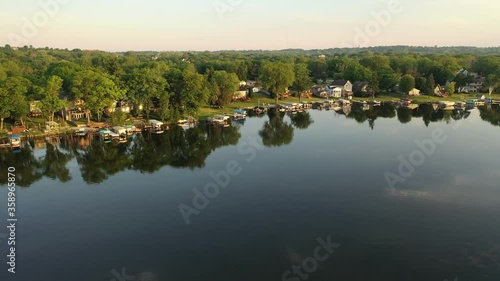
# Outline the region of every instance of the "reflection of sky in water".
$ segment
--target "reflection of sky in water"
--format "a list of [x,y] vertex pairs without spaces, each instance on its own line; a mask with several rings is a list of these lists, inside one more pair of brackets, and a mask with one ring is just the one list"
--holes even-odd
[[[316,246],[316,238],[332,234],[336,242],[343,244],[314,274],[311,280],[450,280],[457,276],[462,280],[499,280],[500,252],[500,224],[497,219],[500,214],[499,163],[496,158],[500,129],[482,121],[476,109],[456,131],[452,128],[456,121],[430,123],[427,128],[420,117],[413,117],[411,122],[403,125],[397,119],[377,118],[373,130],[367,125],[330,111],[310,111],[314,123],[306,130],[294,130],[292,144],[260,151],[250,164],[235,145],[218,148],[207,156],[204,168],[182,169],[166,166],[151,174],[128,170],[111,176],[101,184],[87,185],[82,178],[75,158],[68,163],[73,178],[65,184],[44,178],[30,187],[19,190],[19,215],[24,223],[18,234],[22,244],[19,250],[25,270],[18,275],[21,280],[30,280],[33,276],[46,281],[49,275],[54,280],[110,280],[111,270],[126,267],[128,273],[158,272],[161,280],[279,280],[283,272],[309,255]],[[229,186],[186,226],[178,210],[179,203],[190,203],[193,197],[192,188],[201,188],[211,181],[209,172],[223,170],[230,159],[239,162],[244,172],[232,178]],[[398,183],[394,191],[389,190],[384,177],[386,171],[397,171],[400,155],[406,158],[416,147],[415,140],[429,138],[435,128],[442,128],[449,138],[403,183]],[[240,130],[241,142],[257,136],[267,118],[249,118]],[[44,156],[44,150],[36,150],[36,158]],[[51,270],[51,264],[62,265],[56,270]],[[5,217],[5,209],[0,207],[0,216]],[[0,188],[2,199],[7,190]]]

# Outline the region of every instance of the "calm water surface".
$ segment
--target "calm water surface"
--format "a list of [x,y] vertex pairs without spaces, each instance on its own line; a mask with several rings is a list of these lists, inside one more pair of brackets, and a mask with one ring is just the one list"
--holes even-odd
[[[17,271],[16,275],[7,275],[5,262],[1,267],[0,280],[106,281],[111,280],[145,280],[148,271],[156,274],[155,280],[242,280],[306,280],[292,273],[283,278],[283,274],[314,254],[321,238],[341,245],[309,275],[307,280],[441,281],[446,280],[500,280],[500,126],[500,109],[496,107],[475,109],[468,113],[434,111],[429,104],[412,111],[386,106],[365,111],[354,107],[348,116],[330,111],[312,111],[294,117],[271,114],[247,119],[245,124],[223,129],[201,127],[187,131],[177,128],[160,135],[143,135],[124,145],[103,144],[98,141],[62,139],[57,145],[31,142],[31,146],[44,146],[33,151],[26,147],[21,153],[0,152],[2,162],[0,218],[5,222],[7,193],[5,172],[9,166],[16,166],[18,175],[18,188]],[[188,226],[179,209],[180,204],[193,207],[194,188],[203,191],[204,185],[215,182],[209,173],[225,171],[228,163],[238,163],[241,173],[230,177],[230,182],[205,208],[190,216]],[[447,140],[443,143],[434,143],[436,148],[411,175],[391,188],[385,177],[386,172],[398,173],[401,157],[406,158],[419,149],[415,142],[429,140],[437,129]],[[1,260],[5,261],[7,246],[4,240],[0,245]],[[128,277],[117,278],[112,272],[122,274],[122,268]]]

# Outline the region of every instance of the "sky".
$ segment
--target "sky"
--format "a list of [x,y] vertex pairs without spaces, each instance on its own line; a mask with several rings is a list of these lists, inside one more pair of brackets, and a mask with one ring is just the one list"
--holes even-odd
[[0,45],[8,44],[14,47],[29,45],[36,47],[95,49],[110,51],[145,50],[161,51],[250,50],[275,50],[292,48],[311,49],[322,49],[340,47],[357,47],[397,45],[428,46],[500,46],[500,21],[498,17],[500,1],[496,0],[368,0],[346,1],[324,0],[188,0],[182,1],[160,0],[22,0],[0,0]]

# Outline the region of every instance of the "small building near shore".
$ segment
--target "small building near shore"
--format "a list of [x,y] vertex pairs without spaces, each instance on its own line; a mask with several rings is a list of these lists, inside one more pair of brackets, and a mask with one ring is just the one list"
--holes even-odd
[[414,88],[410,91],[409,91],[408,95],[411,96],[420,96],[420,90],[416,88]]

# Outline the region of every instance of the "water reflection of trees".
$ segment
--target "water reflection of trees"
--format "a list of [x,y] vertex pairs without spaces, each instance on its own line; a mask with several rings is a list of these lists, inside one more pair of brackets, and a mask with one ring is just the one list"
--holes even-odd
[[[32,147],[27,143],[20,152],[14,153],[9,150],[0,150],[0,168],[5,171],[10,167],[16,167],[17,185],[27,187],[45,177],[63,182],[67,182],[72,179],[70,170],[66,166],[74,157],[80,168],[82,177],[87,184],[98,184],[104,182],[110,177],[126,170],[134,170],[143,173],[153,173],[166,166],[194,169],[204,167],[206,158],[219,147],[238,144],[241,135],[238,127],[223,128],[201,125],[198,127],[185,130],[180,127],[175,127],[161,135],[147,133],[135,136],[132,142],[121,144],[107,144],[95,139],[88,139],[83,144],[80,138],[67,137],[62,139],[59,145],[45,143],[45,156],[35,158]],[[7,184],[7,178],[6,173],[0,173],[0,184]]]
[[58,180],[63,183],[70,181],[72,178],[71,173],[67,167],[67,163],[74,157],[68,153],[64,153],[56,146],[47,142],[46,155],[42,158],[40,160],[41,171],[43,175],[54,180]]
[[291,123],[295,128],[299,129],[304,130],[308,128],[314,123],[311,116],[309,112],[305,111],[304,112],[300,112],[296,114],[291,116]]
[[379,118],[387,118],[391,119],[397,117],[398,121],[403,124],[407,124],[416,118],[421,118],[426,126],[433,122],[437,122],[444,121],[448,123],[452,120],[459,120],[468,118],[470,114],[470,111],[458,110],[440,110],[436,104],[421,104],[414,108],[398,107],[391,103],[386,103],[379,106],[372,106],[368,108],[365,108],[360,105],[353,105],[350,114],[345,118],[353,119],[359,123],[362,124],[368,121],[369,127],[373,130],[375,126],[375,121]]
[[269,120],[265,122],[263,128],[259,131],[259,135],[261,136],[263,144],[268,147],[277,147],[290,144],[292,142],[294,134],[294,129],[291,124],[284,120],[284,114],[282,114],[276,110],[273,109],[268,111]]
[[4,171],[8,171],[8,167],[15,167],[16,183],[17,186],[28,187],[43,177],[41,170],[41,165],[34,155],[31,147],[27,142],[23,147],[21,151],[14,153],[12,151],[4,149],[0,150],[0,168],[2,172],[0,172],[0,184],[5,185],[8,183],[8,174]]
[[[100,184],[110,177],[126,170],[133,170],[142,173],[154,173],[166,166],[191,169],[204,167],[206,159],[215,149],[230,145],[236,145],[241,137],[239,130],[240,123],[228,128],[214,127],[203,124],[197,127],[185,130],[180,127],[174,127],[160,135],[147,133],[135,136],[133,140],[126,144],[104,144],[97,139],[68,137],[59,139],[54,143],[43,140],[25,144],[22,150],[16,153],[6,149],[0,150],[0,169],[5,171],[10,167],[16,167],[17,185],[27,187],[44,177],[65,183],[72,179],[71,171],[67,168],[69,162],[78,164],[83,180],[89,184]],[[396,118],[403,124],[421,117],[426,126],[433,122],[467,119],[471,112],[453,110],[447,111],[439,110],[433,104],[423,104],[414,109],[399,108],[392,104],[384,104],[380,106],[364,107],[354,104],[346,117],[363,125],[366,121],[371,129],[375,128],[376,120],[380,118]],[[309,112],[287,115],[271,109],[265,116],[269,119],[258,132],[265,146],[276,147],[290,144],[293,140],[295,129],[307,129],[314,122]],[[500,126],[500,106],[479,106],[480,115],[482,119],[496,126]],[[46,147],[45,156],[35,157],[32,147]],[[0,184],[5,186],[8,181],[6,173],[0,173]],[[346,114],[342,110],[340,114]]]
[[478,107],[480,114],[481,119],[485,121],[490,123],[495,126],[500,126],[500,106],[498,105],[484,105],[486,106],[482,106]]

